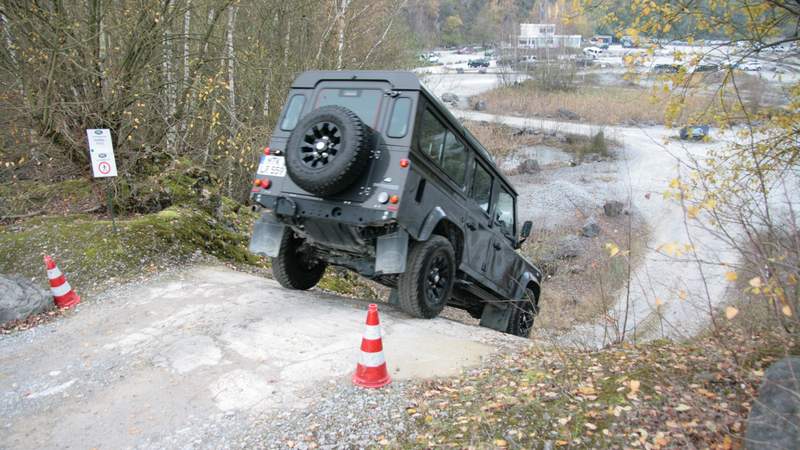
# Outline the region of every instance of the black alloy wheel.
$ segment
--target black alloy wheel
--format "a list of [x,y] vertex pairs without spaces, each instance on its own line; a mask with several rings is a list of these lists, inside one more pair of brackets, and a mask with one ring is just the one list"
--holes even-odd
[[342,140],[341,132],[337,126],[330,122],[325,121],[314,124],[306,132],[304,136],[304,143],[300,149],[302,155],[301,160],[306,166],[312,169],[319,169],[323,167],[333,160],[339,151],[339,147]]
[[346,190],[359,180],[368,167],[374,145],[374,132],[350,109],[340,106],[323,106],[309,113],[300,119],[288,139],[285,154],[286,169],[290,179],[299,187],[311,194],[322,197],[330,197]]
[[406,313],[419,318],[434,318],[442,311],[449,301],[455,280],[457,266],[453,246],[447,238],[439,235],[433,235],[426,241],[414,242],[410,248],[405,271],[398,277],[398,294],[400,306]]
[[430,261],[427,273],[427,283],[425,291],[425,300],[428,306],[432,309],[437,308],[448,300],[444,296],[447,292],[447,288],[450,281],[450,274],[452,271],[447,258],[443,250],[439,250]]

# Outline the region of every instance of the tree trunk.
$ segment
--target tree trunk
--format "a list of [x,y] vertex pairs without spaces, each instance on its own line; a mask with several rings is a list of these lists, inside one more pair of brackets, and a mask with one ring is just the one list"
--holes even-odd
[[265,82],[264,98],[262,114],[265,121],[268,117],[270,104],[270,95],[272,76],[272,67],[268,71]]
[[235,25],[238,6],[232,6],[229,10],[226,37],[226,48],[225,55],[227,63],[229,100],[230,130],[230,134],[231,138],[235,137],[238,124],[236,109],[235,78],[235,60],[234,37]]
[[336,70],[342,70],[343,66],[344,51],[345,43],[346,21],[347,10],[351,0],[338,0],[338,26],[337,59]]
[[11,63],[15,66],[17,65],[17,61],[16,52],[14,49],[13,41],[9,27],[10,27],[7,17],[4,14],[0,13],[0,26],[2,26],[3,30],[4,39]]
[[183,35],[183,86],[184,90],[189,85],[190,71],[190,41],[189,36],[190,32],[191,10],[191,0],[186,0],[186,11],[184,12]]
[[187,97],[189,87],[191,83],[190,78],[190,37],[191,13],[192,9],[191,0],[186,0],[186,9],[184,13],[183,30],[183,62],[183,76],[180,88],[181,98],[179,99],[183,113],[179,114],[178,133],[181,138],[180,142],[175,144],[178,145],[180,153],[184,153],[188,122],[187,115],[192,113],[193,107],[187,109],[187,104],[194,102],[189,101]]
[[92,60],[90,65],[96,69],[97,78],[90,81],[90,88],[94,93],[94,101],[97,102],[97,111],[100,111],[104,103],[103,94],[106,81],[104,76],[105,68],[105,61],[107,54],[107,50],[104,37],[105,32],[102,21],[103,14],[100,0],[87,0],[88,14],[88,21],[90,38],[92,43],[92,50],[89,56]]
[[[164,115],[164,121],[167,128],[166,137],[166,152],[171,155],[176,155],[175,151],[177,134],[177,130],[174,126],[174,117],[176,112],[175,83],[173,72],[173,67],[174,63],[173,58],[172,37],[169,31],[169,27],[165,22],[162,42],[163,46],[162,61],[162,69],[165,83],[164,92],[166,103],[166,112]],[[172,0],[167,0],[166,9],[168,15],[171,8],[173,7]]]

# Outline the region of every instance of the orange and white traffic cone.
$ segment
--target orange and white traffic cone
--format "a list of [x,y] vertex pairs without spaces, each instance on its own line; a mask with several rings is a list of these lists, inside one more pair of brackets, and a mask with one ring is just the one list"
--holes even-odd
[[74,291],[54,261],[49,255],[45,255],[44,260],[51,289],[55,305],[60,308],[68,308],[77,305],[80,301],[80,297]]
[[369,304],[365,331],[362,339],[360,356],[356,370],[353,376],[353,383],[359,386],[369,388],[377,388],[385,386],[391,382],[384,357],[382,343],[380,326],[378,312],[376,304]]

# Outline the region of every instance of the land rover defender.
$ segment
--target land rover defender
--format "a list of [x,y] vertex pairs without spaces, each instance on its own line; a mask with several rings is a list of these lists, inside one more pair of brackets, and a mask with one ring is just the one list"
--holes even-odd
[[528,336],[538,309],[541,272],[516,251],[531,232],[530,221],[520,227],[517,220],[517,192],[497,168],[488,152],[422,84],[412,72],[343,71],[302,73],[294,82],[272,137],[260,160],[250,196],[255,209],[263,212],[255,225],[250,245],[251,252],[271,257],[274,277],[282,286],[292,289],[310,289],[320,280],[328,264],[347,268],[393,289],[389,300],[414,317],[433,318],[447,305],[466,310],[484,326],[520,336]]

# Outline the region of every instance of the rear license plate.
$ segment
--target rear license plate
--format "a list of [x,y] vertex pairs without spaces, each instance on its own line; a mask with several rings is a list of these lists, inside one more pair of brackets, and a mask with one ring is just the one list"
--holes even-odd
[[285,159],[281,156],[270,156],[262,155],[256,174],[261,175],[277,177],[284,177],[286,173]]

